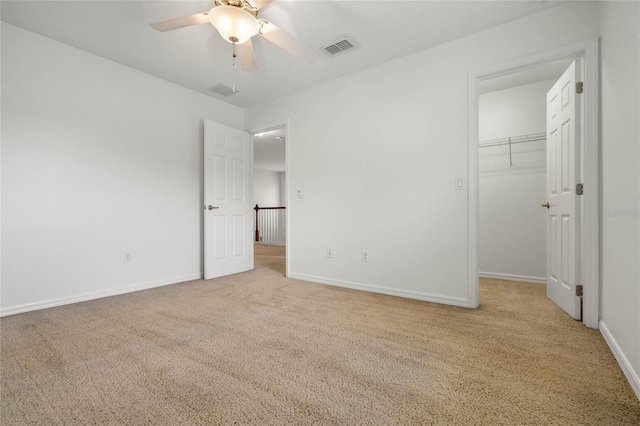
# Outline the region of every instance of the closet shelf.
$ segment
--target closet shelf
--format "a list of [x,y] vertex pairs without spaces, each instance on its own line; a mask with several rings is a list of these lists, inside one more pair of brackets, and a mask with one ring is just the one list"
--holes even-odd
[[546,141],[546,132],[542,132],[540,133],[536,133],[503,138],[494,139],[482,141],[479,142],[479,147],[481,148],[490,147],[523,143],[541,141]]

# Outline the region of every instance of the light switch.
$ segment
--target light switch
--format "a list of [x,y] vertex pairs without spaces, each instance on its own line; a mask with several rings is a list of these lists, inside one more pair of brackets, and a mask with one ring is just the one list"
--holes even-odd
[[463,190],[463,180],[461,177],[457,177],[455,180],[455,190]]
[[305,198],[305,191],[302,189],[297,189],[297,198]]

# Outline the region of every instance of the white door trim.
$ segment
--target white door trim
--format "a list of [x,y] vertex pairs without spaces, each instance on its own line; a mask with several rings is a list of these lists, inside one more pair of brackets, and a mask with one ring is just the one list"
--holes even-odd
[[583,286],[583,322],[585,326],[598,329],[599,325],[599,314],[600,268],[599,207],[600,176],[599,165],[599,38],[593,38],[521,58],[505,63],[468,72],[468,298],[470,307],[477,307],[479,303],[478,255],[479,171],[479,124],[478,120],[479,105],[478,82],[534,67],[540,64],[564,58],[580,56],[584,58],[584,93],[583,126],[584,136],[581,141],[580,172],[585,191],[581,199],[582,220],[581,227],[580,273]]
[[289,152],[290,146],[289,118],[278,121],[276,121],[253,127],[247,131],[252,135],[258,133],[281,128],[284,128],[285,136],[285,186],[287,191],[286,195],[286,205],[287,209],[285,217],[286,238],[285,241],[285,276],[290,277],[290,239],[291,231],[290,223],[291,209],[290,211],[291,202],[289,194],[291,193],[290,188],[289,159],[290,157]]

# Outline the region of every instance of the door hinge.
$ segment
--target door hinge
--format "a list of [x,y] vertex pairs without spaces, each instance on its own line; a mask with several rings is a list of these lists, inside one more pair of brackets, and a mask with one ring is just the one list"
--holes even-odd
[[577,82],[576,85],[576,93],[578,94],[582,94],[584,90],[584,86],[583,82]]
[[583,285],[576,285],[576,296],[578,297],[582,297],[583,295]]
[[576,194],[579,195],[583,195],[583,185],[582,183],[578,183],[577,185],[576,183]]

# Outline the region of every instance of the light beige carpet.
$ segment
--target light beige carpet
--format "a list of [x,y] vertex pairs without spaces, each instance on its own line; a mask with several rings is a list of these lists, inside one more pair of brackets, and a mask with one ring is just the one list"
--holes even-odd
[[197,281],[14,316],[1,319],[1,425],[28,424],[351,424],[551,424],[640,425],[640,404],[598,331],[584,328],[545,298],[543,285],[482,280],[480,309],[470,310],[284,279],[284,248],[257,246],[257,270],[218,280]]

